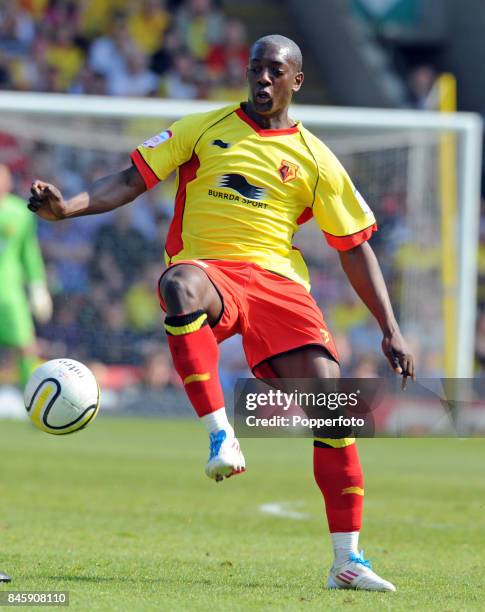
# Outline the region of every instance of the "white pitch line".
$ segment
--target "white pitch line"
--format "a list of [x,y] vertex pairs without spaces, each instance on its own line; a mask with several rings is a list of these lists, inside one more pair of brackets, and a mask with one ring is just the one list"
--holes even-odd
[[303,501],[296,501],[294,502],[273,502],[261,504],[259,507],[259,511],[263,513],[282,518],[289,518],[295,520],[307,520],[313,518],[310,514],[298,511],[292,508],[305,506]]

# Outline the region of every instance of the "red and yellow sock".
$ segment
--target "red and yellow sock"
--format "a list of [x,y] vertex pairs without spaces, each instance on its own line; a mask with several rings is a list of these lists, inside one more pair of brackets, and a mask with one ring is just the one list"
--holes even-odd
[[208,323],[206,312],[199,310],[192,313],[167,316],[164,324],[175,369],[181,378],[188,397],[199,417],[204,416],[224,406],[224,399],[218,373],[218,364],[219,352],[215,337]]
[[327,517],[330,532],[351,532],[360,531],[362,519],[364,488],[363,475],[354,438],[330,439],[314,438],[314,473],[315,479],[324,497]]

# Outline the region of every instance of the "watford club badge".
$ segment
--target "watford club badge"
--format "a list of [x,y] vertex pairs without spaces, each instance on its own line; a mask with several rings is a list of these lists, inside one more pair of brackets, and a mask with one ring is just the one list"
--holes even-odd
[[278,170],[283,183],[289,182],[297,178],[297,175],[299,167],[297,164],[283,160],[282,160],[281,164]]
[[330,338],[330,335],[328,331],[322,328],[320,331],[321,332],[323,341],[325,345],[329,342]]

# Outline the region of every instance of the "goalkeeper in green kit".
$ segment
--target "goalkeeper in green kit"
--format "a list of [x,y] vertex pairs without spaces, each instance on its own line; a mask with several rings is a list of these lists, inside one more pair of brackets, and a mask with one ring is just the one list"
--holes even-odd
[[22,199],[10,193],[12,188],[12,181],[10,172],[6,166],[0,164],[0,284],[2,288],[0,292],[0,346],[9,348],[16,352],[20,385],[24,387],[35,364],[37,353],[32,313],[40,323],[48,322],[52,314],[52,302],[46,286],[44,266],[36,234],[36,226],[33,217],[26,208]]

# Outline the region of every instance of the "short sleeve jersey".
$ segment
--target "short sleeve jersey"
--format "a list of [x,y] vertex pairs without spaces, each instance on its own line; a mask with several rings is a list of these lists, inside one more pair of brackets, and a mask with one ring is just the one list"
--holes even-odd
[[236,260],[251,262],[301,283],[309,288],[308,270],[299,251],[292,246],[292,239],[300,224],[314,217],[331,247],[345,251],[367,240],[376,228],[374,215],[333,153],[315,136],[299,123],[289,129],[263,129],[250,119],[241,106],[232,106],[210,112],[186,116],[166,130],[144,142],[130,156],[149,189],[177,170],[177,189],[174,212],[165,247],[167,264],[189,259]]

